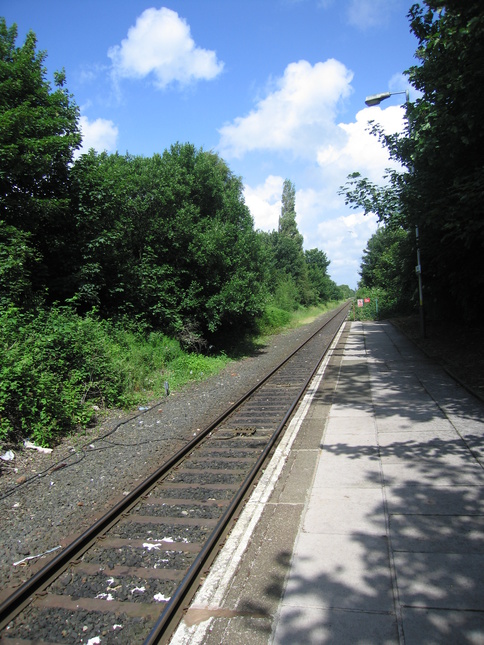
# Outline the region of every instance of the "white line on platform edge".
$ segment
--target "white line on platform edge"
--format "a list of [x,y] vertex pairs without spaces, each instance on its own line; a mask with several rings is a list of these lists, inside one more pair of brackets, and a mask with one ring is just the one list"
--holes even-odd
[[[266,469],[228,538],[226,543],[214,562],[204,583],[195,596],[190,608],[213,610],[219,608],[228,590],[231,581],[236,571],[266,504],[275,487],[277,481],[289,455],[292,445],[305,418],[323,377],[327,366],[342,334],[345,324],[344,322],[340,328],[299,406]],[[210,617],[197,625],[187,626],[182,620],[170,641],[170,645],[200,645],[214,618]]]

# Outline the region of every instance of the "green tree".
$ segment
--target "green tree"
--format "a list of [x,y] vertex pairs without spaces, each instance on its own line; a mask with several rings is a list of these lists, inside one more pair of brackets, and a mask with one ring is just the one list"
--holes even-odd
[[412,241],[409,234],[402,228],[380,226],[369,240],[363,254],[360,271],[361,280],[358,288],[377,288],[387,293],[394,303],[394,308],[400,310],[409,310],[415,303],[411,302],[415,294],[414,286],[415,278],[412,272],[414,265],[412,261]]
[[0,220],[0,308],[4,308],[10,304],[30,308],[34,306],[36,298],[32,290],[32,274],[35,270],[38,259],[30,243],[30,235]]
[[281,200],[281,213],[278,225],[278,233],[282,235],[300,240],[302,245],[302,237],[299,233],[296,222],[296,211],[295,207],[296,201],[296,192],[295,185],[290,180],[286,179],[283,184],[283,190]]
[[201,333],[212,333],[223,327],[250,324],[263,308],[265,297],[265,266],[258,237],[253,228],[253,220],[243,200],[242,183],[218,155],[197,149],[191,144],[176,144],[162,154],[149,158],[91,153],[79,157],[74,166],[72,188],[80,245],[77,271],[77,301],[86,309],[96,303],[104,316],[128,315],[142,318],[155,328],[174,333],[181,332],[184,328],[199,329]]
[[427,299],[439,314],[451,299],[456,306],[454,310],[468,319],[478,320],[484,311],[482,299],[476,296],[484,288],[484,274],[482,270],[482,253],[484,248],[484,165],[482,154],[484,143],[484,125],[481,118],[484,93],[484,5],[477,0],[427,0],[424,8],[415,4],[410,11],[411,28],[418,40],[416,56],[420,63],[408,71],[409,80],[421,93],[421,97],[408,107],[408,143],[401,142],[400,155],[411,164],[412,172],[407,174],[401,198],[409,223],[419,225],[425,284],[429,293]]
[[[419,228],[425,302],[427,311],[436,316],[448,311],[447,304],[450,299],[454,304],[453,310],[468,320],[479,320],[484,310],[482,299],[476,296],[484,287],[481,259],[484,248],[484,165],[482,158],[484,127],[481,116],[484,95],[484,5],[477,0],[425,0],[424,4],[414,4],[409,13],[411,28],[418,40],[416,55],[419,63],[406,72],[410,81],[421,94],[416,101],[406,105],[407,125],[404,135],[385,135],[375,126],[374,132],[387,147],[392,158],[401,162],[407,171],[388,173],[389,184],[385,187],[376,187],[356,173],[343,190],[352,205],[378,214],[380,219],[394,227],[402,226],[414,238],[415,225]],[[411,254],[415,257],[415,241]]]
[[337,300],[340,296],[340,292],[336,284],[332,281],[327,272],[330,262],[323,250],[315,249],[305,250],[305,259],[308,270],[308,277],[311,288],[315,296],[315,304],[319,302],[323,303],[332,300]]
[[17,31],[16,24],[8,28],[4,18],[0,19],[0,218],[7,225],[17,229],[24,242],[31,247],[30,255],[38,255],[39,261],[31,278],[37,291],[49,287],[55,297],[64,289],[62,277],[69,252],[67,241],[68,231],[72,229],[69,212],[68,193],[69,167],[74,152],[80,145],[81,137],[78,124],[78,109],[65,87],[65,75],[63,71],[54,74],[55,91],[51,90],[44,65],[46,53],[36,51],[36,36],[30,31],[21,47],[16,47]]
[[279,272],[287,277],[282,282],[290,281],[294,283],[298,295],[297,304],[309,305],[315,299],[309,283],[307,267],[305,260],[303,246],[303,237],[299,232],[296,221],[295,198],[295,186],[290,180],[286,179],[283,185],[281,212],[277,232],[273,237],[275,262]]

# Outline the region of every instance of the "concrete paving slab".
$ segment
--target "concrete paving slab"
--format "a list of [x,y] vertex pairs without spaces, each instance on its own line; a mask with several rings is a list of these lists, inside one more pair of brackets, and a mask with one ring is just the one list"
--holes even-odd
[[386,523],[383,497],[380,487],[370,488],[320,488],[314,487],[305,514],[302,530],[308,533],[318,533],[351,534],[355,532],[381,536],[386,530]]
[[393,615],[370,612],[344,611],[327,608],[323,609],[304,606],[300,607],[282,607],[277,628],[272,641],[273,645],[346,645],[358,643],[358,645],[399,645],[398,633],[395,619]]
[[408,379],[395,379],[388,376],[385,378],[376,378],[370,373],[372,389],[372,400],[379,405],[394,401],[399,402],[409,401],[411,406],[417,403],[420,405],[425,404],[434,403],[433,399],[424,391],[422,391],[422,387],[418,380],[409,384]]
[[300,533],[296,542],[290,574],[282,603],[283,607],[297,607],[306,606],[326,608],[338,608],[367,611],[391,612],[393,608],[393,594],[386,538],[363,533],[352,535],[341,534],[333,535]]
[[307,418],[310,420],[318,421],[322,422],[326,420],[329,416],[331,408],[330,402],[323,403],[317,403],[311,407],[308,413]]
[[325,429],[325,433],[324,437],[326,441],[332,432],[337,436],[343,436],[356,434],[359,435],[366,434],[376,439],[376,427],[374,418],[371,416],[367,417],[366,415],[358,419],[342,417],[336,417],[332,416],[328,419],[328,423]]
[[477,462],[467,464],[458,470],[449,463],[434,464],[422,462],[404,462],[383,464],[382,470],[386,486],[404,485],[406,486],[426,484],[433,485],[437,483],[444,486],[459,485],[466,484],[472,486],[480,486],[483,482],[483,476],[482,469]]
[[338,450],[348,452],[353,449],[353,454],[359,454],[355,452],[361,449],[360,455],[373,455],[378,454],[379,448],[376,439],[376,432],[368,431],[359,432],[354,430],[344,434],[333,430],[330,425],[324,436],[323,441],[320,445],[324,453],[337,453]]
[[314,474],[319,455],[317,450],[300,450],[295,453],[295,456],[288,465],[288,475],[285,483],[283,487],[279,487],[274,493],[279,503],[290,504],[305,504],[307,497],[307,492]]
[[409,430],[403,433],[401,431],[393,432],[378,432],[378,443],[380,447],[382,456],[389,453],[392,450],[397,450],[399,446],[404,450],[405,448],[417,452],[420,446],[422,452],[431,449],[435,446],[440,446],[443,450],[447,446],[452,446],[459,450],[462,445],[464,450],[468,450],[468,446],[463,441],[453,428],[449,424],[442,430]]
[[442,448],[442,453],[438,452],[440,446],[431,444],[424,444],[423,446],[413,445],[402,446],[397,444],[384,447],[380,449],[380,453],[383,467],[390,464],[410,463],[416,464],[420,467],[426,467],[433,465],[438,468],[446,467],[450,466],[456,468],[463,467],[475,459],[469,453],[469,451],[455,454],[451,452],[452,448]]
[[324,453],[337,454],[345,454],[349,455],[350,451],[360,456],[367,456],[373,458],[377,458],[379,454],[379,448],[375,441],[374,437],[366,435],[362,436],[358,434],[348,434],[343,436],[332,433],[328,436],[327,440],[325,435],[324,443],[320,445]]
[[412,424],[417,425],[431,421],[450,423],[449,421],[441,411],[437,405],[432,401],[420,404],[409,402],[403,406],[397,401],[393,402],[387,399],[386,403],[380,405],[375,403],[374,409],[378,421],[385,419],[404,419],[408,421]]
[[390,514],[404,513],[411,514],[456,515],[484,515],[484,486],[427,486],[418,484],[410,487],[399,485],[385,489],[387,507]]
[[330,487],[340,487],[351,486],[370,487],[381,486],[381,479],[380,464],[379,460],[370,456],[360,456],[352,460],[348,454],[351,449],[344,446],[339,454],[332,454],[327,451],[322,452],[317,469],[313,484],[315,488]]
[[349,418],[373,418],[373,408],[371,402],[366,402],[352,405],[351,403],[335,399],[330,412],[330,418],[342,417]]
[[432,515],[392,514],[389,518],[389,527],[392,549],[396,551],[407,551],[441,553],[447,553],[484,554],[484,516],[448,515]]
[[463,437],[466,441],[469,447],[473,454],[479,461],[484,468],[484,439],[481,437],[477,437],[470,435],[464,434]]
[[326,420],[307,418],[303,423],[300,431],[295,439],[293,446],[295,450],[297,450],[304,446],[304,448],[317,450],[320,447]]
[[444,437],[450,432],[455,431],[449,420],[440,416],[432,413],[416,415],[410,413],[393,411],[391,410],[384,411],[380,409],[375,413],[375,419],[379,435],[389,432],[393,433],[397,432],[401,433],[410,432],[414,433],[419,432],[433,432],[437,438],[439,436]]
[[438,609],[452,609],[480,611],[484,611],[484,554],[426,553],[396,551],[394,555],[400,602],[405,606],[422,607]]
[[479,612],[440,610],[409,608],[403,608],[403,629],[406,645],[484,645],[484,613]]
[[429,442],[418,445],[403,445],[399,444],[386,446],[380,449],[381,459],[384,466],[388,464],[398,464],[404,462],[410,462],[421,468],[428,468],[432,466],[436,468],[448,468],[452,469],[461,468],[469,469],[468,467],[476,466],[477,472],[482,468],[468,448],[461,445],[464,442],[456,441],[458,442],[449,441],[445,446],[438,442]]

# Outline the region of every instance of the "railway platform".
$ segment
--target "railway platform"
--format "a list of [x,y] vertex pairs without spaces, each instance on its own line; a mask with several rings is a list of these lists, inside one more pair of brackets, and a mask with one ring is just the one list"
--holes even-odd
[[404,338],[390,323],[346,323],[333,345],[239,519],[171,642],[179,643],[279,645],[312,644],[350,645],[357,644],[379,645],[484,644],[484,404],[463,389],[451,377]]

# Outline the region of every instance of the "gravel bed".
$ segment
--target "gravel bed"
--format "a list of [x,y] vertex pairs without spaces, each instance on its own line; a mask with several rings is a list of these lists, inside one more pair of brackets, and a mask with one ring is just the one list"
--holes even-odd
[[[242,462],[238,461],[228,462],[224,460],[214,461],[204,461],[203,464],[203,468],[213,470],[221,470],[225,469],[236,470],[245,470],[247,467],[247,462]],[[184,468],[188,471],[191,469],[198,470],[202,467],[202,463],[199,461],[194,461],[190,462],[184,462]]]
[[234,488],[226,489],[217,489],[194,487],[196,488],[182,488],[170,489],[168,488],[163,491],[166,498],[172,499],[205,501],[214,500],[228,500],[232,498],[234,494]]
[[[33,608],[29,610],[29,621],[16,619],[8,632],[9,638],[30,639],[33,632],[38,641],[80,643],[101,642],[95,638],[102,638],[102,645],[119,645],[119,643],[142,643],[153,622],[140,618],[129,618],[125,615],[107,614],[96,614],[96,612],[79,611],[74,613],[68,610],[54,609],[40,611]],[[102,624],[106,627],[100,628],[98,624]]]
[[201,521],[202,526],[178,526],[158,524],[140,523],[132,522],[119,524],[110,532],[110,536],[125,539],[140,539],[145,540],[173,542],[175,547],[177,542],[191,543],[196,542],[203,542],[211,532],[213,528],[203,526],[203,517]]
[[186,472],[180,472],[175,475],[171,481],[173,483],[197,483],[201,485],[220,484],[237,484],[243,481],[245,474],[242,470],[239,474],[213,473],[192,473],[184,471]]
[[81,573],[67,573],[61,576],[52,586],[52,592],[59,595],[68,595],[74,600],[80,598],[96,598],[115,601],[153,603],[160,602],[167,602],[177,587],[177,582],[156,579],[150,580],[141,579],[133,576],[110,577],[101,571],[94,575],[88,576]]
[[176,518],[190,518],[213,519],[219,519],[225,510],[219,506],[211,506],[197,507],[193,508],[189,505],[168,505],[150,504],[146,503],[136,508],[134,512],[138,512],[142,509],[143,515],[150,516]]
[[[8,588],[27,579],[59,551],[38,557],[51,549],[66,545],[82,530],[103,514],[205,426],[212,421],[269,372],[301,342],[312,334],[321,322],[321,318],[302,327],[271,337],[250,356],[230,364],[220,373],[202,382],[193,383],[161,400],[152,402],[148,410],[126,415],[117,414],[85,433],[65,440],[48,455],[32,450],[15,451],[16,457],[13,462],[0,462],[0,511],[2,518],[2,536],[0,544],[0,598],[6,596]],[[224,499],[232,493],[225,491],[209,491],[201,488],[197,491],[173,489],[170,494],[176,498],[194,497]],[[220,442],[230,455],[230,441]],[[233,456],[242,456],[238,450]]]
[[196,554],[178,551],[157,550],[157,544],[153,543],[152,549],[143,549],[127,547],[100,549],[94,549],[87,552],[83,559],[84,562],[91,564],[96,564],[107,567],[107,572],[117,566],[140,567],[159,569],[178,569],[184,571],[188,568],[196,558]]

